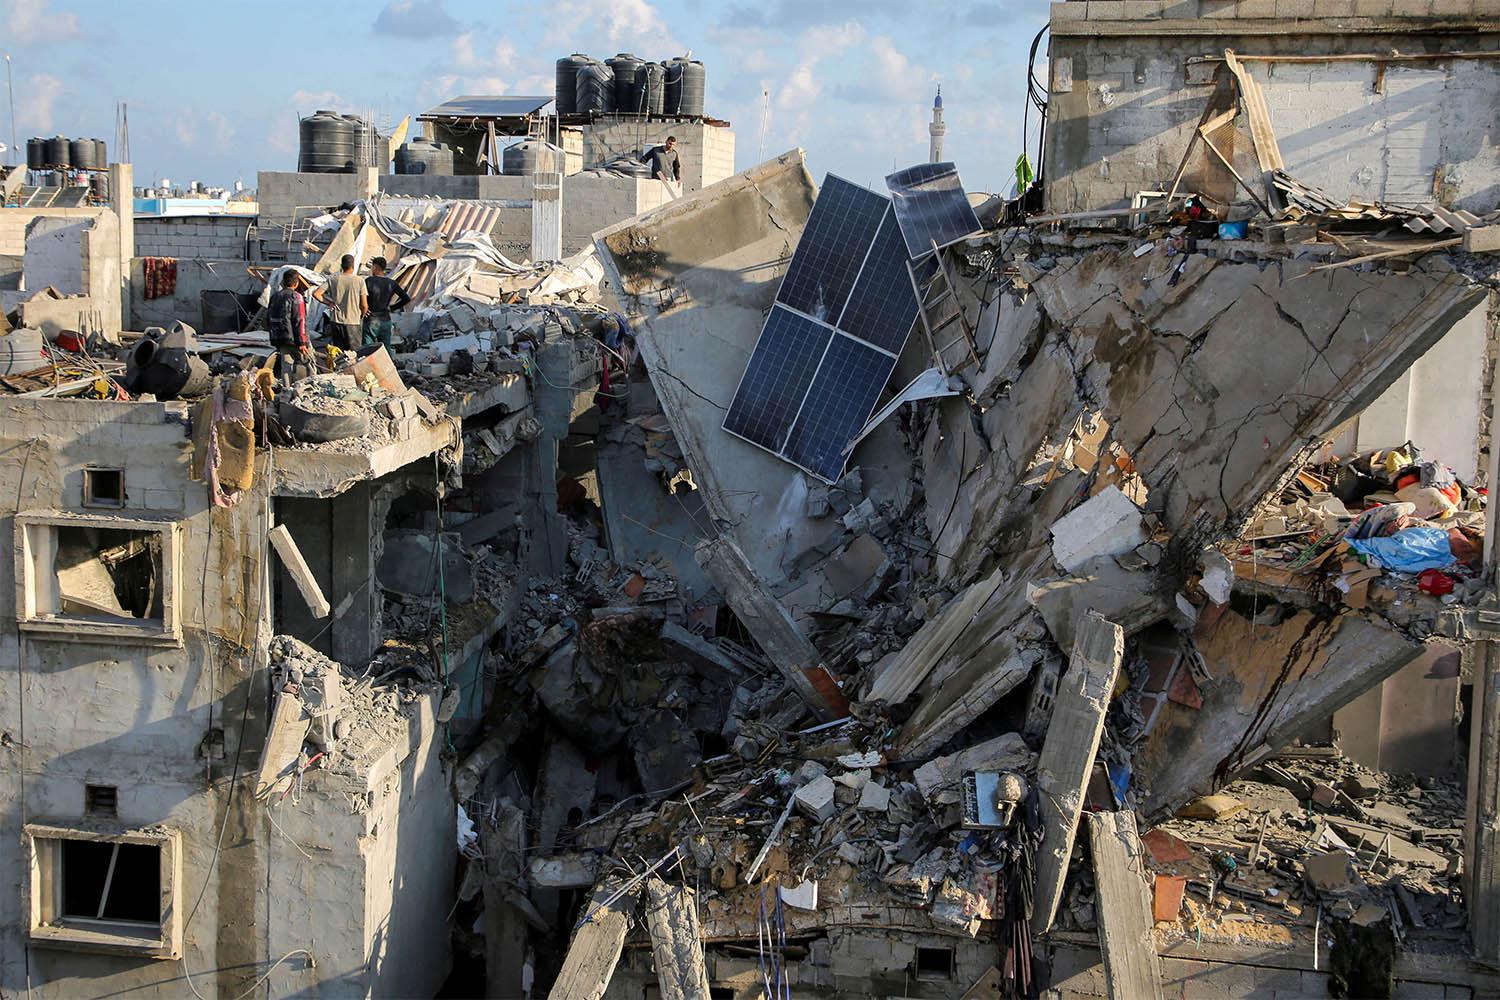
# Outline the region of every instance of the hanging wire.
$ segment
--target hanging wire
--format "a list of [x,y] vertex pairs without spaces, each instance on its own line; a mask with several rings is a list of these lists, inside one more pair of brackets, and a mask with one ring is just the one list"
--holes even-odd
[[[1041,183],[1044,177],[1045,157],[1045,136],[1049,96],[1047,89],[1036,75],[1036,59],[1042,38],[1049,29],[1045,26],[1038,31],[1031,44],[1028,57],[1027,96],[1023,111],[1023,155],[1029,155],[1030,148],[1029,133],[1029,119],[1032,108],[1036,108],[1039,118],[1036,165],[1033,183]],[[1026,193],[1018,189],[1017,197]]]

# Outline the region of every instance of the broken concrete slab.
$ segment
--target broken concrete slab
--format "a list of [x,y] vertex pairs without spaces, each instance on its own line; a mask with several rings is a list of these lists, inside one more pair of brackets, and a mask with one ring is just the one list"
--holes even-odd
[[549,994],[550,1000],[602,1000],[619,960],[639,897],[639,888],[632,889],[610,902],[627,884],[621,879],[611,878],[602,882],[596,890],[576,928],[562,967]]
[[1257,624],[1230,605],[1218,615],[1206,617],[1199,625],[1194,642],[1212,681],[1199,685],[1203,705],[1197,709],[1171,701],[1164,703],[1133,763],[1138,780],[1150,791],[1141,808],[1143,815],[1161,817],[1194,797],[1212,792],[1281,746],[1287,746],[1310,726],[1422,654],[1424,645],[1382,619],[1351,611],[1323,612],[1297,611],[1275,624]]
[[1109,485],[1054,523],[1051,528],[1053,553],[1059,564],[1071,573],[1076,573],[1096,557],[1119,555],[1131,551],[1148,540],[1141,510],[1117,486]]
[[694,891],[684,886],[670,885],[657,877],[646,881],[643,906],[652,944],[652,952],[662,1000],[697,1000],[710,996],[701,928],[699,924]]
[[1134,812],[1098,812],[1089,815],[1089,838],[1097,895],[1098,933],[1110,998],[1162,998],[1161,968],[1152,931],[1154,922],[1147,883],[1144,853],[1137,830]]
[[1087,611],[1094,610],[1120,625],[1130,635],[1164,619],[1172,606],[1169,596],[1161,592],[1159,574],[1149,569],[1127,570],[1109,556],[1099,556],[1080,566],[1080,575],[1047,581],[1031,587],[1028,599],[1045,621],[1049,632],[1062,650],[1071,648],[1074,640],[1073,629]]
[[600,860],[597,855],[570,853],[533,858],[527,866],[527,876],[532,885],[542,888],[559,889],[588,888],[598,881]]
[[877,781],[868,781],[861,788],[857,808],[862,811],[884,813],[890,808],[891,792],[886,786]]
[[1110,696],[1123,658],[1124,634],[1120,627],[1091,612],[1080,626],[1068,666],[1060,682],[1053,715],[1038,762],[1036,779],[1040,793],[1043,840],[1036,859],[1036,885],[1031,924],[1034,935],[1046,932],[1051,926],[1062,891],[1088,781],[1092,774]]
[[735,661],[721,651],[710,641],[689,631],[675,622],[668,620],[663,622],[660,637],[664,645],[678,655],[710,672],[714,676],[732,678],[743,677],[745,672]]
[[314,618],[326,618],[331,612],[331,606],[285,524],[274,527],[268,534],[268,538],[294,582]]
[[930,799],[944,791],[956,788],[964,773],[977,772],[1028,771],[1036,758],[1019,733],[1008,733],[950,755],[936,758],[918,767],[914,773],[914,780],[923,797]]
[[812,671],[827,674],[817,650],[798,628],[789,614],[758,575],[738,545],[729,537],[722,537],[698,546],[696,558],[765,652],[769,660],[777,666],[814,713],[825,719],[831,715],[831,708],[810,677]]

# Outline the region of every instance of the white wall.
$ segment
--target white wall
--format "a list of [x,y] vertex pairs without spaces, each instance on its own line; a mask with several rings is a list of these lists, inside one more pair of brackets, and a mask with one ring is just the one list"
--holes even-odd
[[1421,448],[1424,456],[1445,462],[1466,482],[1473,482],[1479,469],[1480,400],[1485,360],[1487,306],[1481,305],[1461,320],[1358,418],[1356,449],[1360,451],[1397,446],[1409,440]]

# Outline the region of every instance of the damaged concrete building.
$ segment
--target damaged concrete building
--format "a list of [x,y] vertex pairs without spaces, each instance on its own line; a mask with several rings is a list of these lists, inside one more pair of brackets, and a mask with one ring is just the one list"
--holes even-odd
[[[261,238],[298,251],[257,267],[245,326],[188,342],[185,329],[72,351],[53,330],[47,371],[5,382],[1,476],[14,545],[0,750],[11,763],[0,791],[10,889],[0,905],[0,988],[46,995],[419,995],[574,998],[1500,995],[1500,680],[1488,487],[1500,321],[1500,158],[1485,110],[1500,87],[1500,32],[1486,2],[1427,6],[1073,1],[1053,4],[1043,157],[1035,187],[1012,200],[965,195],[952,164],[923,164],[887,177],[888,194],[813,173],[798,149],[731,176],[708,156],[724,126],[700,119],[681,199],[636,176],[582,242],[544,212],[561,263],[504,227],[543,175],[381,179],[381,172],[290,175],[284,205],[316,208],[317,228]],[[280,380],[258,326],[273,288],[322,285],[342,254],[389,257],[415,303],[388,347],[317,353],[315,373]],[[639,121],[553,122],[564,154],[638,146]],[[144,389],[141,342],[199,359],[162,399]],[[467,142],[438,108],[430,135]],[[156,282],[159,265],[117,271]]]

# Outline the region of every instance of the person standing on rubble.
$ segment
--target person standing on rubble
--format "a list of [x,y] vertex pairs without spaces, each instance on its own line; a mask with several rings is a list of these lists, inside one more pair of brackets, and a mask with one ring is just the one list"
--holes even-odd
[[676,137],[669,135],[664,144],[654,146],[642,155],[641,160],[650,166],[651,176],[664,182],[674,198],[680,196],[681,166],[680,157],[676,149]]
[[392,279],[386,276],[387,262],[384,257],[378,256],[371,260],[371,273],[365,280],[368,309],[364,330],[364,344],[369,345],[379,343],[384,345],[389,352],[392,348],[393,312],[401,309],[411,301],[410,296]]
[[268,305],[268,322],[271,348],[276,352],[273,371],[282,384],[290,384],[310,374],[312,365],[311,345],[306,330],[306,303],[300,287],[301,279],[295,269],[287,268],[282,279],[282,287],[272,295]]
[[335,346],[351,352],[357,351],[363,341],[363,321],[369,310],[365,282],[355,272],[355,257],[346,253],[340,260],[341,270],[313,293],[315,298],[331,309],[332,338]]

